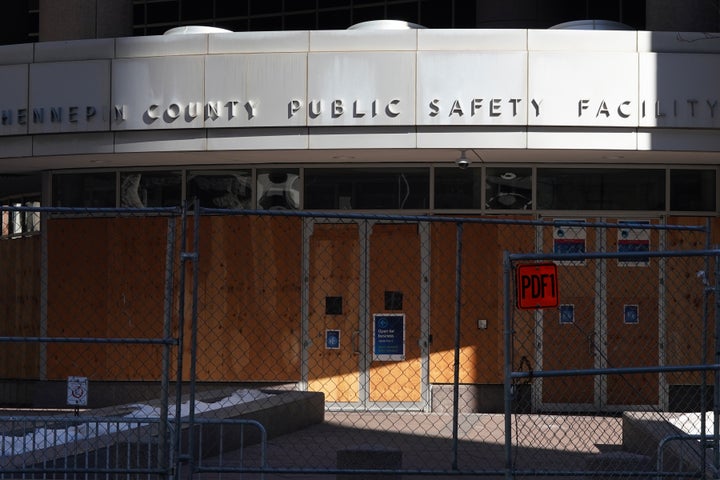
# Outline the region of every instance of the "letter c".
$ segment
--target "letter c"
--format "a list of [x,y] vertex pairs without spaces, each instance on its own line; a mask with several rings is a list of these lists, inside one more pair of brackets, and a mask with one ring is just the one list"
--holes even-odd
[[629,101],[624,101],[619,105],[617,110],[618,114],[621,118],[628,118],[631,114],[627,112],[622,107],[629,106],[631,102]]
[[160,107],[156,104],[153,104],[148,107],[147,112],[147,116],[152,119],[158,119],[159,117],[157,110]]
[[400,99],[392,99],[388,104],[386,108],[386,112],[389,117],[396,117],[401,113],[394,108],[395,107],[400,103]]

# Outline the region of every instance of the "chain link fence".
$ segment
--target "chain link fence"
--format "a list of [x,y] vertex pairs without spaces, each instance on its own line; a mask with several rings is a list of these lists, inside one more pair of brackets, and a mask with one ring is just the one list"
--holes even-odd
[[[715,372],[715,250],[710,250],[709,223],[699,218],[676,219],[677,225],[660,224],[654,220],[485,218],[195,209],[109,210],[34,209],[41,233],[0,240],[6,312],[0,335],[2,404],[16,409],[0,417],[4,445],[0,457],[1,476],[87,476],[188,477],[287,478],[296,475],[387,475],[437,478],[463,475],[506,476],[706,476],[717,465],[713,416]],[[545,309],[517,309],[513,270],[524,262],[550,262],[557,267],[559,306]],[[20,408],[28,406],[64,410],[55,415]],[[44,443],[48,436],[67,440]]]

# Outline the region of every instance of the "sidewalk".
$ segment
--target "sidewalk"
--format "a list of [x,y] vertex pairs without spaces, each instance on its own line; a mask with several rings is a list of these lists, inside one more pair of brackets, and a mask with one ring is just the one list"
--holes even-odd
[[[425,479],[458,478],[458,473],[485,472],[484,478],[495,478],[492,472],[499,472],[498,478],[503,478],[506,459],[504,421],[503,414],[463,414],[459,415],[457,442],[453,438],[452,415],[412,412],[326,412],[324,422],[289,434],[270,439],[267,444],[266,464],[269,468],[290,471],[264,475],[265,480],[320,479],[335,478],[337,467],[337,452],[341,450],[368,449],[388,452],[389,457],[401,451],[404,478]],[[519,469],[572,471],[584,469],[588,457],[609,449],[617,449],[621,443],[621,422],[619,418],[603,417],[532,415],[513,416],[513,436],[512,463]],[[202,466],[233,467],[259,465],[261,448],[256,445],[218,457],[204,460]],[[192,477],[207,479],[219,477],[214,472]],[[244,474],[242,479],[255,479],[261,476]],[[242,478],[226,472],[221,478]],[[381,478],[376,476],[359,475],[355,478]],[[410,471],[424,472],[421,476]],[[303,474],[290,472],[304,470]]]

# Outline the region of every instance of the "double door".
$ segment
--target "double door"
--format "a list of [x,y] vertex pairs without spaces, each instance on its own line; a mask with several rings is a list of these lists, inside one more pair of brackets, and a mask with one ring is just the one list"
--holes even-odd
[[[664,355],[660,334],[664,324],[663,311],[659,306],[663,303],[662,259],[642,257],[642,252],[659,248],[660,231],[640,228],[591,228],[566,226],[542,227],[539,246],[542,252],[603,252],[638,251],[638,257],[627,259],[612,258],[557,262],[561,305],[558,310],[537,311],[536,316],[536,334],[537,338],[536,363],[545,371],[564,371],[657,366]],[[656,406],[661,403],[662,377],[656,373],[637,374],[586,375],[566,376],[537,379],[534,390],[534,405],[537,410],[597,410],[616,411]],[[623,223],[612,218],[607,223]],[[646,221],[630,220],[634,224]]]
[[429,403],[428,370],[428,326],[429,308],[426,263],[421,260],[427,255],[428,225],[421,223],[387,223],[365,220],[339,222],[306,219],[304,226],[303,305],[303,384],[307,390],[324,392],[327,409],[395,409],[418,410],[426,409]]

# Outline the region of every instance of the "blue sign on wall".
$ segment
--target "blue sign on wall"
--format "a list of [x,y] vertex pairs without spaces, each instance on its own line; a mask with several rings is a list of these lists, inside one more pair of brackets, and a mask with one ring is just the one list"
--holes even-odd
[[380,361],[399,361],[405,359],[405,314],[373,314],[373,360]]
[[325,335],[325,349],[340,349],[340,330],[326,330]]

